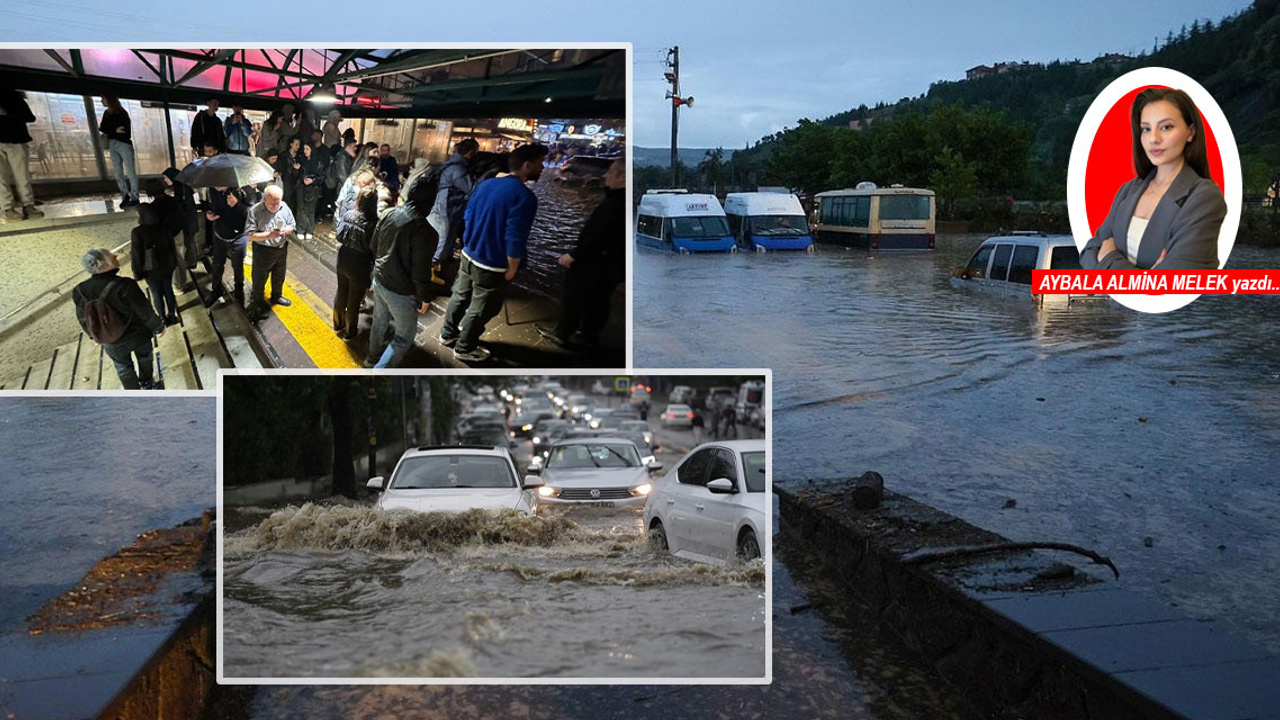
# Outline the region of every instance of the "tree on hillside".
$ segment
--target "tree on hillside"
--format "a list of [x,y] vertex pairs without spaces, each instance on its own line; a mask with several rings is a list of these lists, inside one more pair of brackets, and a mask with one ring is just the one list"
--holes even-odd
[[828,187],[832,164],[832,152],[838,132],[846,132],[806,119],[801,119],[796,128],[784,133],[773,146],[773,152],[766,165],[767,177],[770,182],[811,193],[816,193]]
[[928,186],[934,190],[939,199],[942,216],[948,220],[956,218],[956,207],[959,202],[975,198],[978,190],[977,167],[976,163],[966,162],[961,154],[945,146],[933,161],[935,168],[929,175]]

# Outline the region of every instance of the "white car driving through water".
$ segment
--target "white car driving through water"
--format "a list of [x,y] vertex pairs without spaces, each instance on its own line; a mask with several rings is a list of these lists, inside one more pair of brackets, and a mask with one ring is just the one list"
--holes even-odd
[[372,477],[366,485],[381,492],[375,507],[388,510],[402,508],[423,512],[439,511],[458,512],[473,509],[493,510],[510,508],[531,516],[538,504],[535,488],[540,482],[537,478],[521,483],[508,449],[491,446],[427,446],[409,450],[399,460],[388,483],[383,476]]
[[[550,450],[544,463],[536,456],[529,469],[531,473],[541,473],[541,485],[537,490],[539,502],[544,505],[563,504],[577,504],[601,507],[638,507],[643,506],[652,486],[650,473],[661,468],[662,464],[655,461],[643,463],[641,454],[633,441],[617,437],[585,437],[558,441]],[[525,480],[526,487],[539,479],[528,475]]]
[[679,557],[718,564],[735,555],[746,560],[758,558],[762,553],[767,507],[766,440],[756,439],[705,443],[694,448],[663,477],[655,481],[644,510],[644,522],[654,545]]

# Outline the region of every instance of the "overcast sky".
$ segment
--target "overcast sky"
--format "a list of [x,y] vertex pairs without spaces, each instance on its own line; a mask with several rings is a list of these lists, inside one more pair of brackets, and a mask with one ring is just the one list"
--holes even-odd
[[723,147],[734,149],[795,123],[801,117],[819,118],[857,106],[921,94],[934,81],[960,79],[968,67],[1008,60],[1091,59],[1104,52],[1137,52],[1197,19],[1219,20],[1248,6],[1247,0],[1074,0],[1070,2],[927,0],[888,2],[793,0],[780,1],[604,0],[570,3],[493,2],[473,4],[427,0],[360,5],[349,0],[317,0],[294,22],[277,12],[271,22],[261,22],[261,11],[272,4],[221,5],[210,20],[210,4],[197,2],[105,4],[80,0],[8,0],[0,40],[32,42],[183,41],[344,42],[387,48],[396,42],[469,41],[628,41],[635,47],[635,144],[650,146],[669,145],[670,107],[664,97],[663,60],[670,45],[681,46],[683,92],[696,98],[694,108],[682,112],[680,144],[685,147]]

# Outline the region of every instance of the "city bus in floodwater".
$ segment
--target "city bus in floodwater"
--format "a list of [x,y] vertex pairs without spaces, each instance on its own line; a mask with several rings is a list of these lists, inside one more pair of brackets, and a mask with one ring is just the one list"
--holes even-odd
[[798,198],[791,193],[763,192],[731,193],[726,196],[724,207],[731,231],[739,248],[764,252],[774,250],[793,250],[812,251],[812,241],[806,216]]
[[682,190],[651,190],[642,197],[636,219],[635,236],[638,245],[667,252],[685,254],[696,252],[736,252],[736,247],[723,209],[714,195],[688,193]]
[[817,243],[872,250],[935,249],[935,194],[931,190],[900,187],[879,188],[872,183],[860,183],[857,188],[828,191],[816,194],[814,206],[814,226]]

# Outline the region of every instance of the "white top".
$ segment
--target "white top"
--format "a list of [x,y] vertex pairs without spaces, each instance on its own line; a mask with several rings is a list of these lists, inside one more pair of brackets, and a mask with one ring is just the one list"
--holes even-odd
[[1149,221],[1149,218],[1140,218],[1135,215],[1131,219],[1126,240],[1126,254],[1129,260],[1132,264],[1137,265],[1137,257],[1140,243]]

